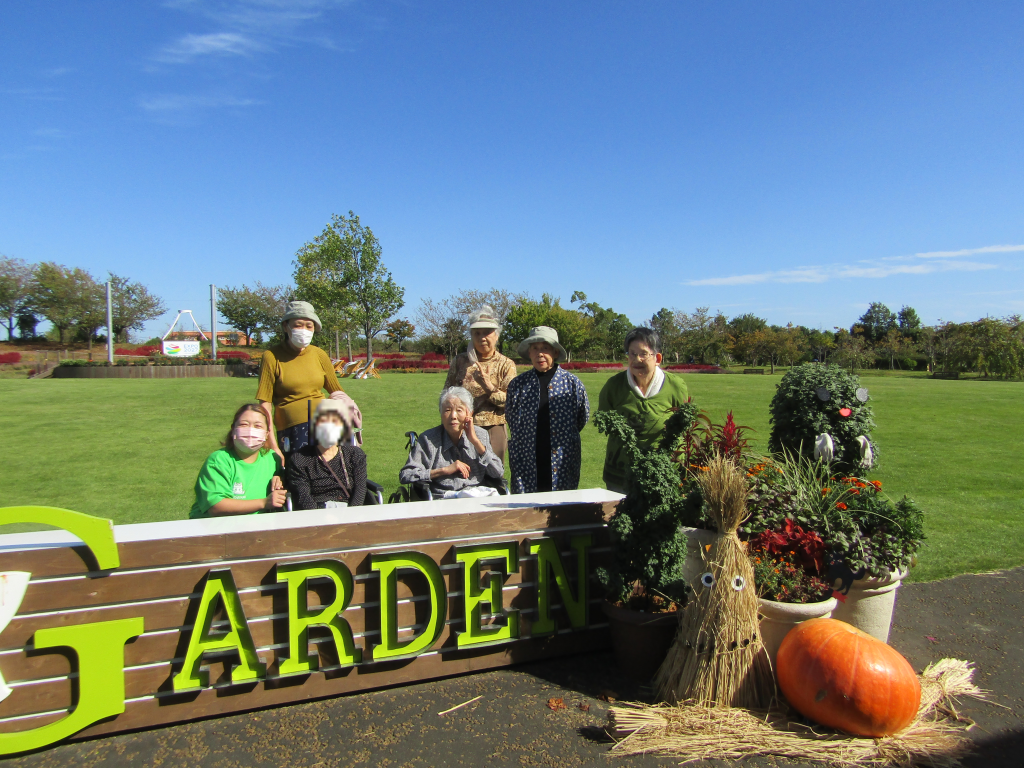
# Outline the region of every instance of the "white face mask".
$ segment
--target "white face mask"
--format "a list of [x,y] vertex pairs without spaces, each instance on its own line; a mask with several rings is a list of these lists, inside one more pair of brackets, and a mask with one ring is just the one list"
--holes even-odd
[[301,349],[306,347],[311,343],[314,333],[312,330],[297,328],[290,330],[290,340],[295,346]]
[[342,425],[331,422],[322,422],[315,425],[315,437],[318,445],[325,447],[329,447],[337,445],[340,441],[343,429]]
[[236,450],[245,455],[250,455],[261,448],[265,443],[267,436],[267,430],[257,428],[245,427],[236,427],[233,432],[233,443]]

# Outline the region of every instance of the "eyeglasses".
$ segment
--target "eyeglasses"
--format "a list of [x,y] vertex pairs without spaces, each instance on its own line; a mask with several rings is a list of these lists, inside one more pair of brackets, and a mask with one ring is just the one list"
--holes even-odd
[[647,351],[642,351],[638,353],[628,352],[628,358],[636,360],[640,362],[645,362],[650,359],[656,359],[656,353],[652,353]]

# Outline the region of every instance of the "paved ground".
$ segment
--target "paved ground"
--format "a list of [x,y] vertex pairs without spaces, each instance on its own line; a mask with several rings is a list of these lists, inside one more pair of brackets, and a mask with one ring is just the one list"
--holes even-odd
[[[643,698],[644,693],[617,674],[612,656],[600,654],[294,706],[67,745],[6,761],[11,768],[147,766],[205,768],[257,767],[332,768],[339,766],[572,766],[596,764],[620,765],[624,768],[673,765],[670,759],[650,757],[607,760],[607,745],[599,731],[609,705],[598,698],[602,691],[614,691],[622,698]],[[904,585],[900,590],[891,642],[919,669],[945,656],[975,661],[978,681],[1002,707],[967,700],[963,710],[978,723],[972,734],[979,748],[964,764],[970,768],[1022,768],[1024,762],[1024,568],[990,575],[966,576],[940,582]],[[436,713],[477,696],[483,699],[443,718]],[[553,713],[545,704],[552,697],[562,698],[569,708]],[[743,765],[801,765],[789,761],[757,760]]]

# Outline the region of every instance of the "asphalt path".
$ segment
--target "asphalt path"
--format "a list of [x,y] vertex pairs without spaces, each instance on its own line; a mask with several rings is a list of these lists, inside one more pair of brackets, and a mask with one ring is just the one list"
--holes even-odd
[[[344,766],[541,766],[620,765],[624,768],[673,765],[677,761],[650,756],[611,759],[602,729],[609,704],[601,696],[642,701],[651,693],[618,674],[611,654],[595,654],[450,679],[67,744],[3,761],[12,768],[56,768],[146,766],[202,768],[334,768]],[[1023,768],[1024,756],[1024,569],[964,577],[900,587],[891,641],[919,671],[929,663],[948,656],[975,662],[977,683],[991,692],[991,704],[964,700],[962,711],[977,722],[969,733],[977,748],[963,763],[968,768]],[[743,762],[747,766],[797,766],[805,763],[767,758]],[[437,713],[478,697],[476,701],[444,716]],[[549,709],[548,699],[562,699],[565,709]],[[724,765],[714,761],[690,765]]]

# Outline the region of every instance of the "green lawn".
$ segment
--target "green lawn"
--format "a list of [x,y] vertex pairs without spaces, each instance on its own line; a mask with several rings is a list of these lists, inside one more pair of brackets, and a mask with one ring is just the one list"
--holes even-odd
[[[233,409],[256,391],[255,379],[108,380],[0,380],[0,435],[0,505],[37,504],[58,506],[111,518],[120,523],[184,518],[191,504],[193,484],[201,462],[226,434]],[[891,496],[910,494],[926,509],[928,539],[911,579],[927,580],[1024,564],[1024,475],[1020,471],[1020,436],[1024,431],[1024,384],[1011,382],[939,381],[907,377],[865,377],[875,408],[882,467],[872,475]],[[444,379],[438,374],[386,374],[382,380],[343,382],[364,413],[370,476],[393,491],[404,456],[404,431],[421,431],[437,424],[436,396]],[[731,407],[738,423],[752,427],[755,446],[763,449],[768,435],[767,408],[779,376],[693,375],[686,377],[693,399],[718,422]],[[583,432],[583,487],[599,487],[605,440],[589,425]],[[601,386],[610,373],[581,374],[594,405]]]

